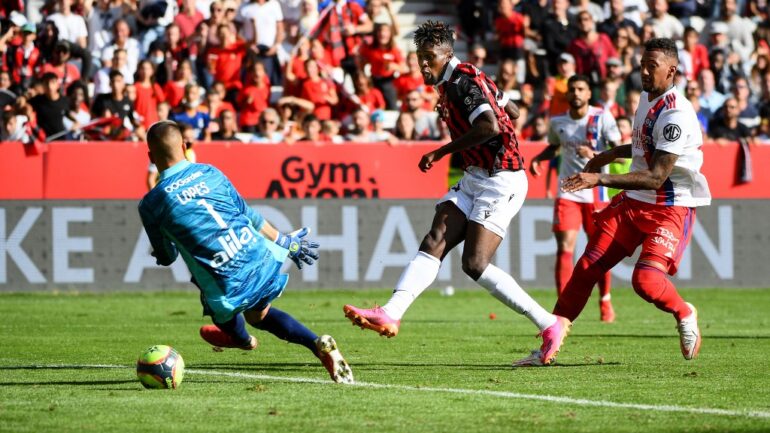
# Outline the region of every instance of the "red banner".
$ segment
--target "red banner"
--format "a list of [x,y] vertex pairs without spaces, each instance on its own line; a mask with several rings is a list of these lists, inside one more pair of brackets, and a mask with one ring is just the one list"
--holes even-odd
[[[271,198],[344,197],[399,199],[438,198],[447,191],[448,157],[441,161],[427,173],[420,172],[416,165],[423,154],[435,148],[438,144],[422,142],[392,146],[384,144],[346,144],[317,146],[310,144],[300,144],[292,146],[233,143],[199,143],[195,148],[199,162],[214,164],[227,175],[244,197],[251,199]],[[145,194],[148,162],[146,146],[142,143],[126,142],[100,142],[96,143],[60,142],[50,144],[46,152],[18,143],[0,143],[0,199],[139,199]],[[703,171],[707,178],[714,198],[741,198],[770,199],[770,170],[763,170],[759,163],[770,160],[770,146],[755,146],[751,150],[754,167],[754,181],[746,183],[739,182],[738,145],[724,146],[706,145]],[[545,198],[545,177],[535,178],[530,177],[528,198]],[[540,143],[521,144],[522,153],[528,162],[545,146]]]

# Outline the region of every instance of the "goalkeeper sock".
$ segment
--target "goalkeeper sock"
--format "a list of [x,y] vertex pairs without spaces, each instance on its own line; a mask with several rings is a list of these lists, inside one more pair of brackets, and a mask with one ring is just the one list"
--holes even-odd
[[248,346],[251,342],[251,336],[247,331],[245,325],[245,320],[241,314],[236,314],[233,318],[226,322],[222,323],[213,322],[220,330],[228,335],[238,342],[241,342],[243,346]]
[[552,314],[548,312],[526,293],[510,275],[494,265],[489,264],[477,281],[482,286],[488,290],[493,296],[513,310],[527,317],[542,331],[552,325],[556,322],[556,317]]
[[311,331],[301,323],[288,314],[276,308],[271,306],[268,312],[262,321],[253,326],[257,328],[268,332],[283,340],[296,344],[305,346],[315,354],[317,354],[315,343],[317,335]]

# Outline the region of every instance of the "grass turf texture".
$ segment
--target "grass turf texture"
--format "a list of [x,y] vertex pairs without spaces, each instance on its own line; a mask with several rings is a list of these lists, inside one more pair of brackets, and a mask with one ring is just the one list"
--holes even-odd
[[[555,367],[511,370],[509,362],[525,355],[539,344],[533,326],[482,291],[459,291],[454,297],[441,297],[435,290],[425,293],[407,314],[398,337],[388,340],[351,326],[340,309],[345,302],[365,306],[386,300],[390,291],[344,292],[288,292],[275,303],[317,332],[333,334],[353,369],[357,382],[395,385],[402,388],[351,387],[329,383],[295,383],[266,378],[225,376],[221,372],[328,380],[327,373],[306,349],[283,342],[266,333],[254,330],[261,346],[254,352],[230,350],[217,354],[198,337],[198,327],[203,323],[196,293],[120,294],[81,295],[25,294],[0,295],[0,431],[5,432],[268,432],[408,431],[413,432],[477,431],[578,432],[770,432],[770,419],[577,405],[570,403],[427,391],[408,387],[469,389],[558,396],[625,403],[770,412],[768,377],[770,290],[690,290],[682,293],[699,308],[703,345],[699,358],[688,363],[681,357],[674,320],[637,297],[630,289],[618,289],[612,294],[618,317],[616,324],[600,324],[595,296],[571,333]],[[179,390],[143,390],[133,368],[141,351],[154,344],[170,344],[185,358],[188,373]],[[38,366],[109,364],[119,368],[29,368]],[[550,307],[555,299],[551,291],[533,291],[536,300]]]

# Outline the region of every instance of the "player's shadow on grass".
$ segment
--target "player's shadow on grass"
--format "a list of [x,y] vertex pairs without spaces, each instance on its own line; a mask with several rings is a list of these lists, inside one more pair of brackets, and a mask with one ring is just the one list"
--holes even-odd
[[284,363],[278,362],[256,363],[241,364],[223,363],[212,363],[189,365],[186,368],[196,370],[221,370],[244,371],[252,371],[256,374],[267,372],[294,371],[304,371],[308,368],[319,367],[323,368],[319,362],[308,361],[307,363],[297,362],[288,362]]
[[135,384],[137,380],[101,380],[97,381],[91,380],[89,381],[41,381],[37,382],[21,381],[7,382],[9,381],[0,382],[0,387],[7,386],[82,386],[111,385]]

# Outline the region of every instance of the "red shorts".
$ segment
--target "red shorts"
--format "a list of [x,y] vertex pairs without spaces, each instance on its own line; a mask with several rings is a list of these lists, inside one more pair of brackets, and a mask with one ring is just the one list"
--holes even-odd
[[596,225],[603,233],[597,235],[598,248],[606,251],[608,243],[616,242],[626,249],[629,257],[641,243],[642,246],[640,260],[651,261],[664,265],[670,275],[675,275],[684,251],[690,239],[695,219],[695,208],[656,205],[628,198],[624,192],[615,196],[607,207],[596,214]]
[[594,213],[602,209],[607,206],[607,202],[589,203],[583,203],[561,198],[556,198],[554,205],[554,210],[552,232],[562,232],[570,230],[580,230],[581,225],[589,237],[595,230]]

